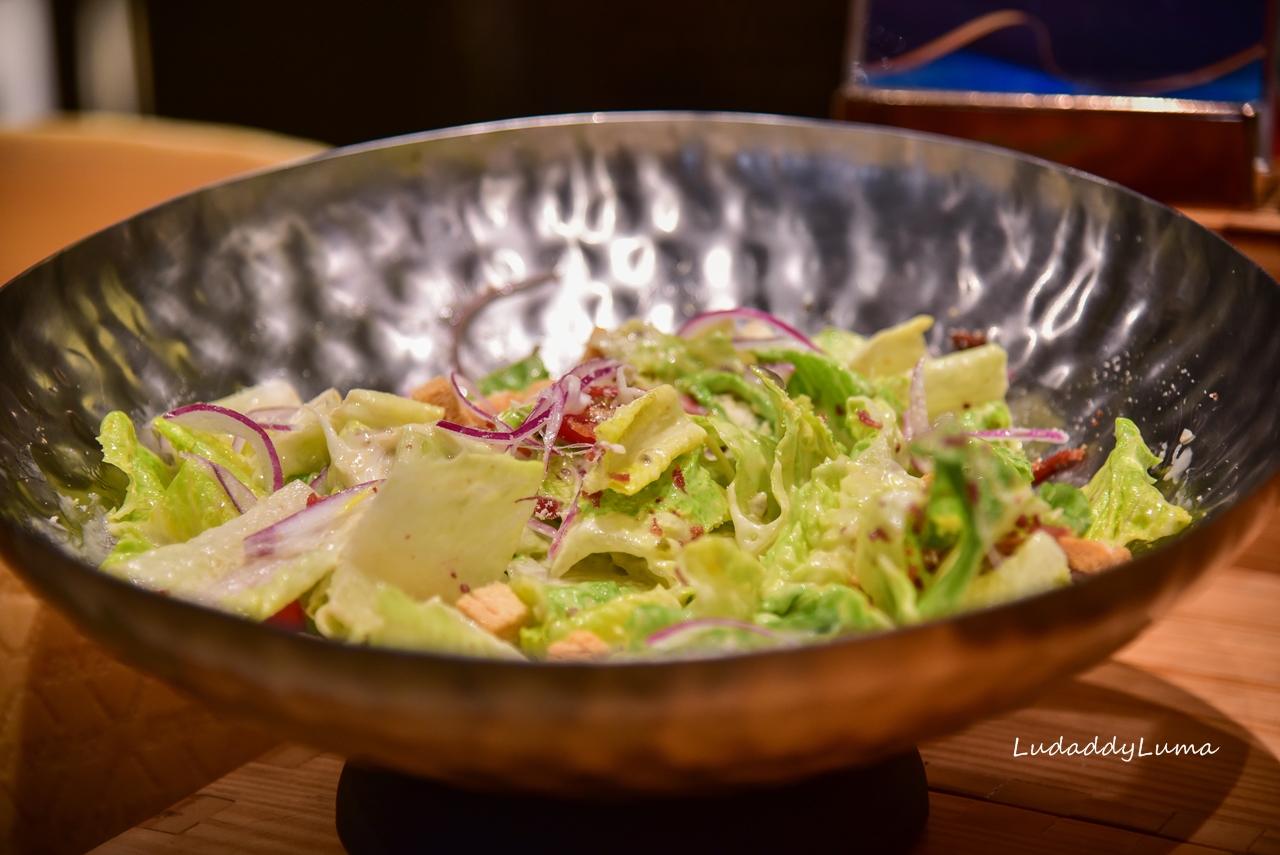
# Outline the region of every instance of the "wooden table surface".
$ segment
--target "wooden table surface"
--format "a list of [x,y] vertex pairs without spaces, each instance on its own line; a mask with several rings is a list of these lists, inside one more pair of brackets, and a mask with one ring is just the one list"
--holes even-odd
[[[920,746],[930,784],[930,819],[915,855],[986,853],[1248,853],[1280,855],[1280,571],[1280,518],[1278,514],[1263,537],[1235,564],[1207,578],[1153,628],[1102,665],[1049,689],[1036,703]],[[343,758],[297,745],[283,745],[217,781],[167,811],[93,850],[96,855],[154,855],[158,853],[296,855],[343,852],[334,828],[334,796]],[[1044,756],[1013,756],[1034,744],[1083,745],[1096,737],[1099,745],[1141,743],[1144,756]],[[1154,755],[1155,745],[1208,744],[1212,755]]]

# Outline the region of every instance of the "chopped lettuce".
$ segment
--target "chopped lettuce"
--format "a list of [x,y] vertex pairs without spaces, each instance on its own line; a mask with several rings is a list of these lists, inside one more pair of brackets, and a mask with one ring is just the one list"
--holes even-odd
[[476,384],[481,394],[488,395],[505,390],[520,391],[527,389],[536,381],[550,378],[550,373],[535,349],[532,355],[482,377]]
[[848,364],[851,369],[866,377],[883,377],[911,371],[919,360],[927,354],[924,335],[934,324],[933,318],[926,315],[918,315],[903,323],[878,332],[868,340],[866,347],[852,358]]
[[394,586],[387,586],[378,591],[377,609],[382,622],[368,635],[372,644],[404,649],[429,651],[446,654],[487,658],[517,660],[525,659],[518,650],[470,621],[456,609],[443,603],[437,596],[425,602],[416,602]]
[[871,604],[863,592],[842,584],[792,584],[777,590],[763,604],[765,610],[756,616],[755,622],[761,626],[774,630],[809,633],[821,636],[892,629],[893,623],[886,615]]
[[589,347],[599,354],[617,359],[635,366],[642,377],[669,384],[680,377],[706,370],[741,370],[741,362],[726,330],[712,330],[689,341],[662,332],[640,319],[631,319],[612,331],[597,330],[590,339]]
[[1129,419],[1117,418],[1115,424],[1116,445],[1104,464],[1083,489],[1092,511],[1092,521],[1083,537],[1115,547],[1127,546],[1135,542],[1148,543],[1178,533],[1191,522],[1190,514],[1184,509],[1167,501],[1154,485],[1156,480],[1147,471],[1161,461],[1146,446],[1136,425]]
[[690,613],[696,617],[713,617],[749,620],[759,608],[762,582],[764,571],[757,559],[741,550],[731,538],[713,536],[700,539],[687,545],[681,554],[679,562],[682,577],[695,593],[689,607]]
[[677,457],[701,447],[706,437],[706,432],[687,416],[675,388],[665,384],[620,408],[608,419],[595,427],[597,440],[609,444],[599,463],[587,472],[583,485],[585,491],[591,493],[612,490],[629,496],[634,495],[661,476]]
[[470,442],[465,444],[433,426],[409,431],[395,465],[377,492],[347,550],[347,559],[369,577],[391,583],[421,601],[437,596],[450,604],[469,589],[481,587],[500,578],[518,547],[521,534],[535,507],[532,500],[542,482],[543,466],[539,460],[521,460]]
[[966,609],[979,608],[1034,594],[1057,587],[1070,584],[1071,579],[1066,557],[1054,538],[1043,531],[1036,531],[1011,556],[992,569],[974,578],[964,593],[961,606]]
[[123,412],[115,411],[104,417],[98,439],[103,451],[104,462],[121,470],[129,479],[123,502],[106,516],[108,532],[117,539],[116,545],[104,562],[104,568],[132,556],[146,552],[156,546],[147,528],[153,509],[162,498],[173,476],[159,457],[139,443],[132,421]]
[[981,346],[951,353],[936,359],[926,359],[924,369],[925,395],[929,421],[933,424],[943,413],[958,413],[990,403],[1003,401],[1008,390],[1007,353],[997,344],[987,344]]
[[1088,499],[1080,489],[1068,484],[1051,482],[1041,485],[1038,493],[1045,502],[1060,513],[1062,520],[1076,536],[1083,536],[1092,523],[1093,516]]

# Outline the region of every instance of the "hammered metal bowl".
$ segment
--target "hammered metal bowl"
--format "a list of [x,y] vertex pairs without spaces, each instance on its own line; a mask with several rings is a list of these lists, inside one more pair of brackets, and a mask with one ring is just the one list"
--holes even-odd
[[[23,579],[106,647],[218,708],[365,762],[468,785],[577,793],[679,791],[778,781],[873,760],[1022,701],[1048,682],[1098,662],[1150,624],[1197,575],[1230,559],[1276,504],[1280,443],[1280,288],[1225,242],[1164,206],[1089,176],[996,149],[883,129],[755,116],[599,115],[495,123],[362,146],[186,195],[90,237],[20,276],[0,291],[0,548]],[[473,373],[525,355],[536,343],[553,369],[571,366],[591,328],[640,314],[668,330],[700,309],[760,306],[811,332],[829,323],[866,333],[923,311],[935,315],[934,344],[951,328],[984,329],[1009,350],[1015,406],[1032,417],[1049,409],[1092,450],[1079,478],[1101,465],[1115,415],[1134,417],[1155,449],[1171,452],[1184,428],[1194,432],[1192,465],[1177,491],[1204,512],[1189,533],[1117,570],[1027,600],[883,634],[717,660],[612,664],[512,664],[346,646],[290,634],[134,588],[93,569],[102,548],[84,501],[113,482],[93,439],[103,414],[118,407],[141,419],[266,378],[285,376],[307,394],[357,385],[402,391],[448,367],[452,324],[479,295],[555,271],[554,279],[491,301],[467,325],[459,355]]]

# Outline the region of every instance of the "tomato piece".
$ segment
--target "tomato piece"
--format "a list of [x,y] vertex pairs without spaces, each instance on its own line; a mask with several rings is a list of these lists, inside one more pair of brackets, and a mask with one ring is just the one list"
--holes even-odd
[[263,623],[294,632],[302,632],[306,626],[306,614],[299,600],[295,600],[267,619]]
[[592,443],[596,442],[595,426],[592,422],[580,416],[572,415],[564,417],[557,437],[566,443]]

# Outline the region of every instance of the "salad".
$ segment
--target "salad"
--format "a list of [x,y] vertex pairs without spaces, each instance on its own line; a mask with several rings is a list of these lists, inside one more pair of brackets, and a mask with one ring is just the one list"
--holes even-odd
[[1190,523],[1189,511],[1165,499],[1148,470],[1159,463],[1131,420],[1115,419],[1116,448],[1082,489],[1052,479],[1085,457],[1062,430],[1012,426],[1005,350],[980,334],[952,333],[954,352],[931,357],[924,337],[934,320],[923,315],[869,337],[830,328],[811,339],[761,311],[738,309],[699,315],[672,336],[638,320],[592,334],[582,363],[554,380],[536,353],[474,382],[457,373],[436,378],[405,397],[373,390],[327,391],[307,402],[285,381],[270,381],[214,402],[183,406],[138,426],[122,411],[105,416],[99,438],[105,463],[121,471],[118,494],[103,497],[112,546],[101,570],[162,593],[333,640],[492,658],[550,660],[713,655],[891,629],[1040,592],[1129,560],[1131,550],[1176,533]]

